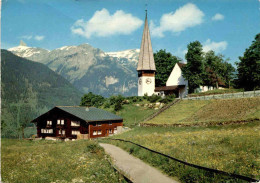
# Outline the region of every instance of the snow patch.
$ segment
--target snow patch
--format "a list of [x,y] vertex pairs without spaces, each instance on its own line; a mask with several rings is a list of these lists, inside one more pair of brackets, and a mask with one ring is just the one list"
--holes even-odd
[[16,46],[18,47],[14,47],[7,50],[10,51],[24,51],[32,47],[24,46]]
[[106,54],[112,57],[122,58],[126,58],[130,61],[138,62],[138,58],[140,50],[141,49],[128,49],[130,50],[126,50],[115,52],[106,52]]
[[57,48],[57,50],[68,50],[72,48],[75,48],[77,46],[64,46],[60,48]]
[[107,88],[108,86],[116,83],[119,82],[119,79],[112,76],[106,76],[105,79],[105,83]]

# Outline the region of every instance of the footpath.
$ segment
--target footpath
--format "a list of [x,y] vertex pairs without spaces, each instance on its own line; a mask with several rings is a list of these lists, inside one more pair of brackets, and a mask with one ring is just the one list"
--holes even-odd
[[148,165],[141,160],[131,155],[127,152],[116,146],[109,144],[100,143],[100,145],[104,148],[106,153],[110,155],[113,161],[113,163],[119,170],[123,172],[125,176],[135,183],[176,183],[178,182],[174,180],[163,174],[158,170],[152,166]]

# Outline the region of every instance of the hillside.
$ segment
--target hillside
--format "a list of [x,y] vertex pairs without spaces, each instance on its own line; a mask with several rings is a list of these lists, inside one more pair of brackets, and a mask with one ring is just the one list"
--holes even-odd
[[2,109],[2,122],[7,126],[3,129],[2,134],[7,134],[14,135],[20,127],[20,123],[25,120],[28,121],[37,115],[56,105],[79,105],[82,94],[76,89],[66,80],[62,77],[54,72],[44,65],[39,63],[33,62],[17,56],[6,50],[1,50],[1,56],[2,60],[1,67],[2,81],[1,85]]
[[[260,126],[259,122],[251,122],[251,123],[220,126],[200,127],[155,127],[137,127],[134,129],[125,133],[118,135],[114,138],[129,140],[136,143],[157,151],[187,162],[206,167],[238,174],[257,179],[259,180],[260,176],[259,170],[260,166],[259,159],[259,154],[260,148],[259,144],[260,138],[259,134]],[[227,176],[223,176],[194,168],[187,166],[147,151],[129,143],[108,140],[104,139],[105,142],[114,144],[124,149],[133,155],[139,158],[161,170],[166,174],[175,178],[177,177],[182,183],[191,182],[205,182],[209,183],[222,182],[244,182]]]
[[[259,143],[260,137],[259,135],[260,125],[259,121],[260,117],[260,97],[252,98],[225,99],[211,100],[183,100],[163,112],[151,120],[141,124],[141,127],[136,126],[131,130],[111,138],[128,140],[154,150],[186,162],[231,173],[235,173],[241,175],[257,179],[257,181],[260,177],[259,170],[260,165],[259,160]],[[126,142],[103,139],[107,143],[112,143],[126,150],[131,154],[160,169],[168,175],[179,179],[180,182],[245,182],[234,178],[217,174],[212,174],[211,172],[190,167],[148,151],[130,143]]]
[[260,119],[260,100],[259,96],[254,98],[227,99],[213,100],[184,100],[165,111],[151,120],[142,124],[145,125],[174,125],[172,126],[181,125],[198,125],[202,124],[207,125],[207,124],[222,123],[228,122],[245,120],[252,119]]
[[46,65],[51,69],[62,76],[82,92],[86,93],[91,92],[102,95],[106,97],[113,95],[121,94],[127,96],[137,95],[137,77],[136,66],[139,53],[139,49],[128,50],[117,52],[110,52],[106,53],[99,49],[95,48],[88,44],[82,44],[77,46],[66,46],[49,51],[44,49],[25,46],[17,46],[8,50],[17,55],[33,61],[42,63]]

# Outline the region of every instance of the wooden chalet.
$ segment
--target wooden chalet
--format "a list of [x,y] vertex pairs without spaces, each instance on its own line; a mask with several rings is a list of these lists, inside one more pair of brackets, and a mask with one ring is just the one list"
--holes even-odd
[[74,139],[81,138],[81,137],[86,138],[92,138],[103,137],[118,133],[122,130],[123,123],[123,119],[121,117],[107,111],[93,107],[68,106],[57,106],[33,120],[31,122],[36,124],[37,128],[37,136],[40,138],[50,137]]

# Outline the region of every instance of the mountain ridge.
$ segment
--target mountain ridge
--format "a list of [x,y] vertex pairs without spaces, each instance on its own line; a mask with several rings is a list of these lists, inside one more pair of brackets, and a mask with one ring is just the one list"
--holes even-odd
[[106,97],[113,95],[121,94],[126,96],[137,95],[137,74],[136,69],[139,53],[139,49],[132,49],[116,52],[105,52],[98,48],[95,48],[88,44],[82,44],[77,46],[65,46],[51,50],[46,50],[41,48],[37,48],[25,46],[19,46],[8,49],[13,52],[12,53],[36,62],[43,63],[51,69],[62,76],[83,93],[92,92],[102,95]]

